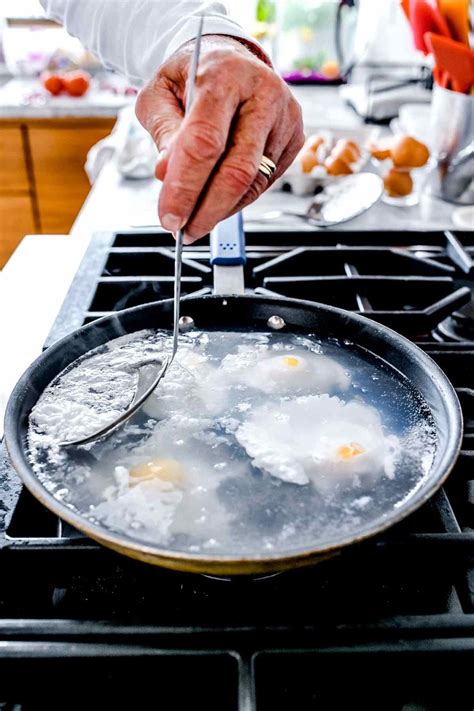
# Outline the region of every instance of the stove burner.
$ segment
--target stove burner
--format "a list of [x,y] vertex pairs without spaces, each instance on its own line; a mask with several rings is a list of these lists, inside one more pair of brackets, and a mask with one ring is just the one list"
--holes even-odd
[[[473,286],[459,247],[442,232],[327,232],[248,233],[247,289],[331,302],[388,324],[412,338],[441,366],[456,389],[463,409],[465,428],[462,452],[442,490],[413,515],[387,533],[306,570],[296,570],[246,583],[172,572],[140,564],[105,549],[62,522],[23,489],[0,446],[0,711],[63,710],[65,697],[69,708],[124,708],[124,693],[133,686],[133,707],[148,707],[158,688],[163,708],[205,708],[211,711],[279,711],[283,709],[345,708],[380,709],[380,684],[390,690],[389,709],[460,710],[474,708],[471,668],[474,664],[474,344],[474,304],[465,305]],[[172,239],[163,233],[123,233],[95,235],[46,344],[50,344],[77,327],[122,307],[172,295]],[[211,293],[212,283],[208,246],[203,242],[186,250],[183,272],[188,293]],[[106,703],[92,707],[90,689],[103,689]],[[471,255],[474,236],[455,234],[455,238]],[[367,668],[379,684],[367,682]],[[78,679],[85,679],[83,700]]]
[[474,302],[471,302],[461,309],[453,312],[453,314],[439,324],[433,335],[436,340],[444,341],[463,342],[470,342],[474,343]]

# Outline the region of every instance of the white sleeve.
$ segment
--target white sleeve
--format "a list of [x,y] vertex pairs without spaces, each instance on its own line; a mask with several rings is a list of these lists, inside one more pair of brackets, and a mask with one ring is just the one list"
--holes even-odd
[[164,61],[182,45],[197,35],[200,14],[206,14],[204,33],[230,35],[244,40],[258,47],[257,43],[234,21],[227,16],[225,5],[221,2],[203,2],[199,0],[40,0],[48,16],[64,25],[69,33],[80,39],[84,45],[94,53],[105,66],[122,72],[132,81],[139,84],[149,79]]

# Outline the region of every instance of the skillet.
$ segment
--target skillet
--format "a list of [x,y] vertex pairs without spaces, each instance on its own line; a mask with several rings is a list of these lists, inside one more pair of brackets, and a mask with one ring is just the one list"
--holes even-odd
[[[268,324],[283,319],[285,332],[302,334],[316,334],[323,342],[327,339],[351,341],[377,357],[409,383],[428,405],[436,435],[436,449],[430,469],[414,489],[409,476],[400,475],[398,504],[361,525],[355,523],[352,529],[337,531],[328,537],[317,537],[309,544],[266,552],[217,555],[209,551],[197,553],[145,542],[128,534],[115,532],[87,519],[58,500],[45,488],[29,462],[27,440],[29,414],[41,395],[54,378],[78,358],[113,339],[145,329],[171,329],[173,316],[173,300],[167,300],[134,307],[100,319],[77,330],[50,347],[27,370],[17,383],[8,403],[5,420],[5,442],[12,464],[30,492],[54,513],[93,539],[121,553],[149,563],[183,571],[221,575],[269,573],[313,564],[338,552],[347,546],[376,535],[402,520],[426,502],[444,482],[453,467],[461,447],[462,431],[461,409],[455,391],[446,376],[432,359],[403,336],[384,326],[357,314],[315,302],[242,294],[239,277],[235,273],[245,261],[244,237],[240,219],[231,219],[211,236],[211,253],[216,275],[215,282],[224,293],[183,299],[182,313],[191,318],[199,329],[269,331]],[[230,289],[226,290],[226,273]]]

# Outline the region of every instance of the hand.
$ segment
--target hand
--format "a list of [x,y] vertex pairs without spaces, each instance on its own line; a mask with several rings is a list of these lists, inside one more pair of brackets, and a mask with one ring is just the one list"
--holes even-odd
[[[139,95],[136,110],[138,118],[154,139],[160,153],[155,175],[163,182],[160,198],[159,213],[162,227],[174,233],[185,226],[185,243],[189,244],[208,233],[217,223],[251,203],[277,179],[291,164],[304,142],[301,109],[288,88],[276,73],[237,40],[222,36],[203,36],[193,107],[184,119],[186,86],[194,42],[189,43],[174,54]],[[278,169],[270,180],[257,171],[263,154],[276,163]]]

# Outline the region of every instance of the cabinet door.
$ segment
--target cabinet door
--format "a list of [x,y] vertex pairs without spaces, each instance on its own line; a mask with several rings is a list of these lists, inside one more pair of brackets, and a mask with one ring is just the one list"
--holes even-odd
[[22,130],[19,125],[18,127],[0,127],[0,192],[29,191],[29,185],[22,136]]
[[47,121],[43,126],[29,125],[28,130],[42,233],[68,233],[90,189],[90,184],[84,169],[87,153],[93,145],[110,133],[114,120],[103,121],[98,125],[91,125],[86,121],[77,120],[75,124],[56,122],[49,125]]
[[31,205],[31,200],[29,195],[16,195],[0,194],[0,269],[2,268],[19,243],[26,234],[30,234],[35,232],[34,222]]

